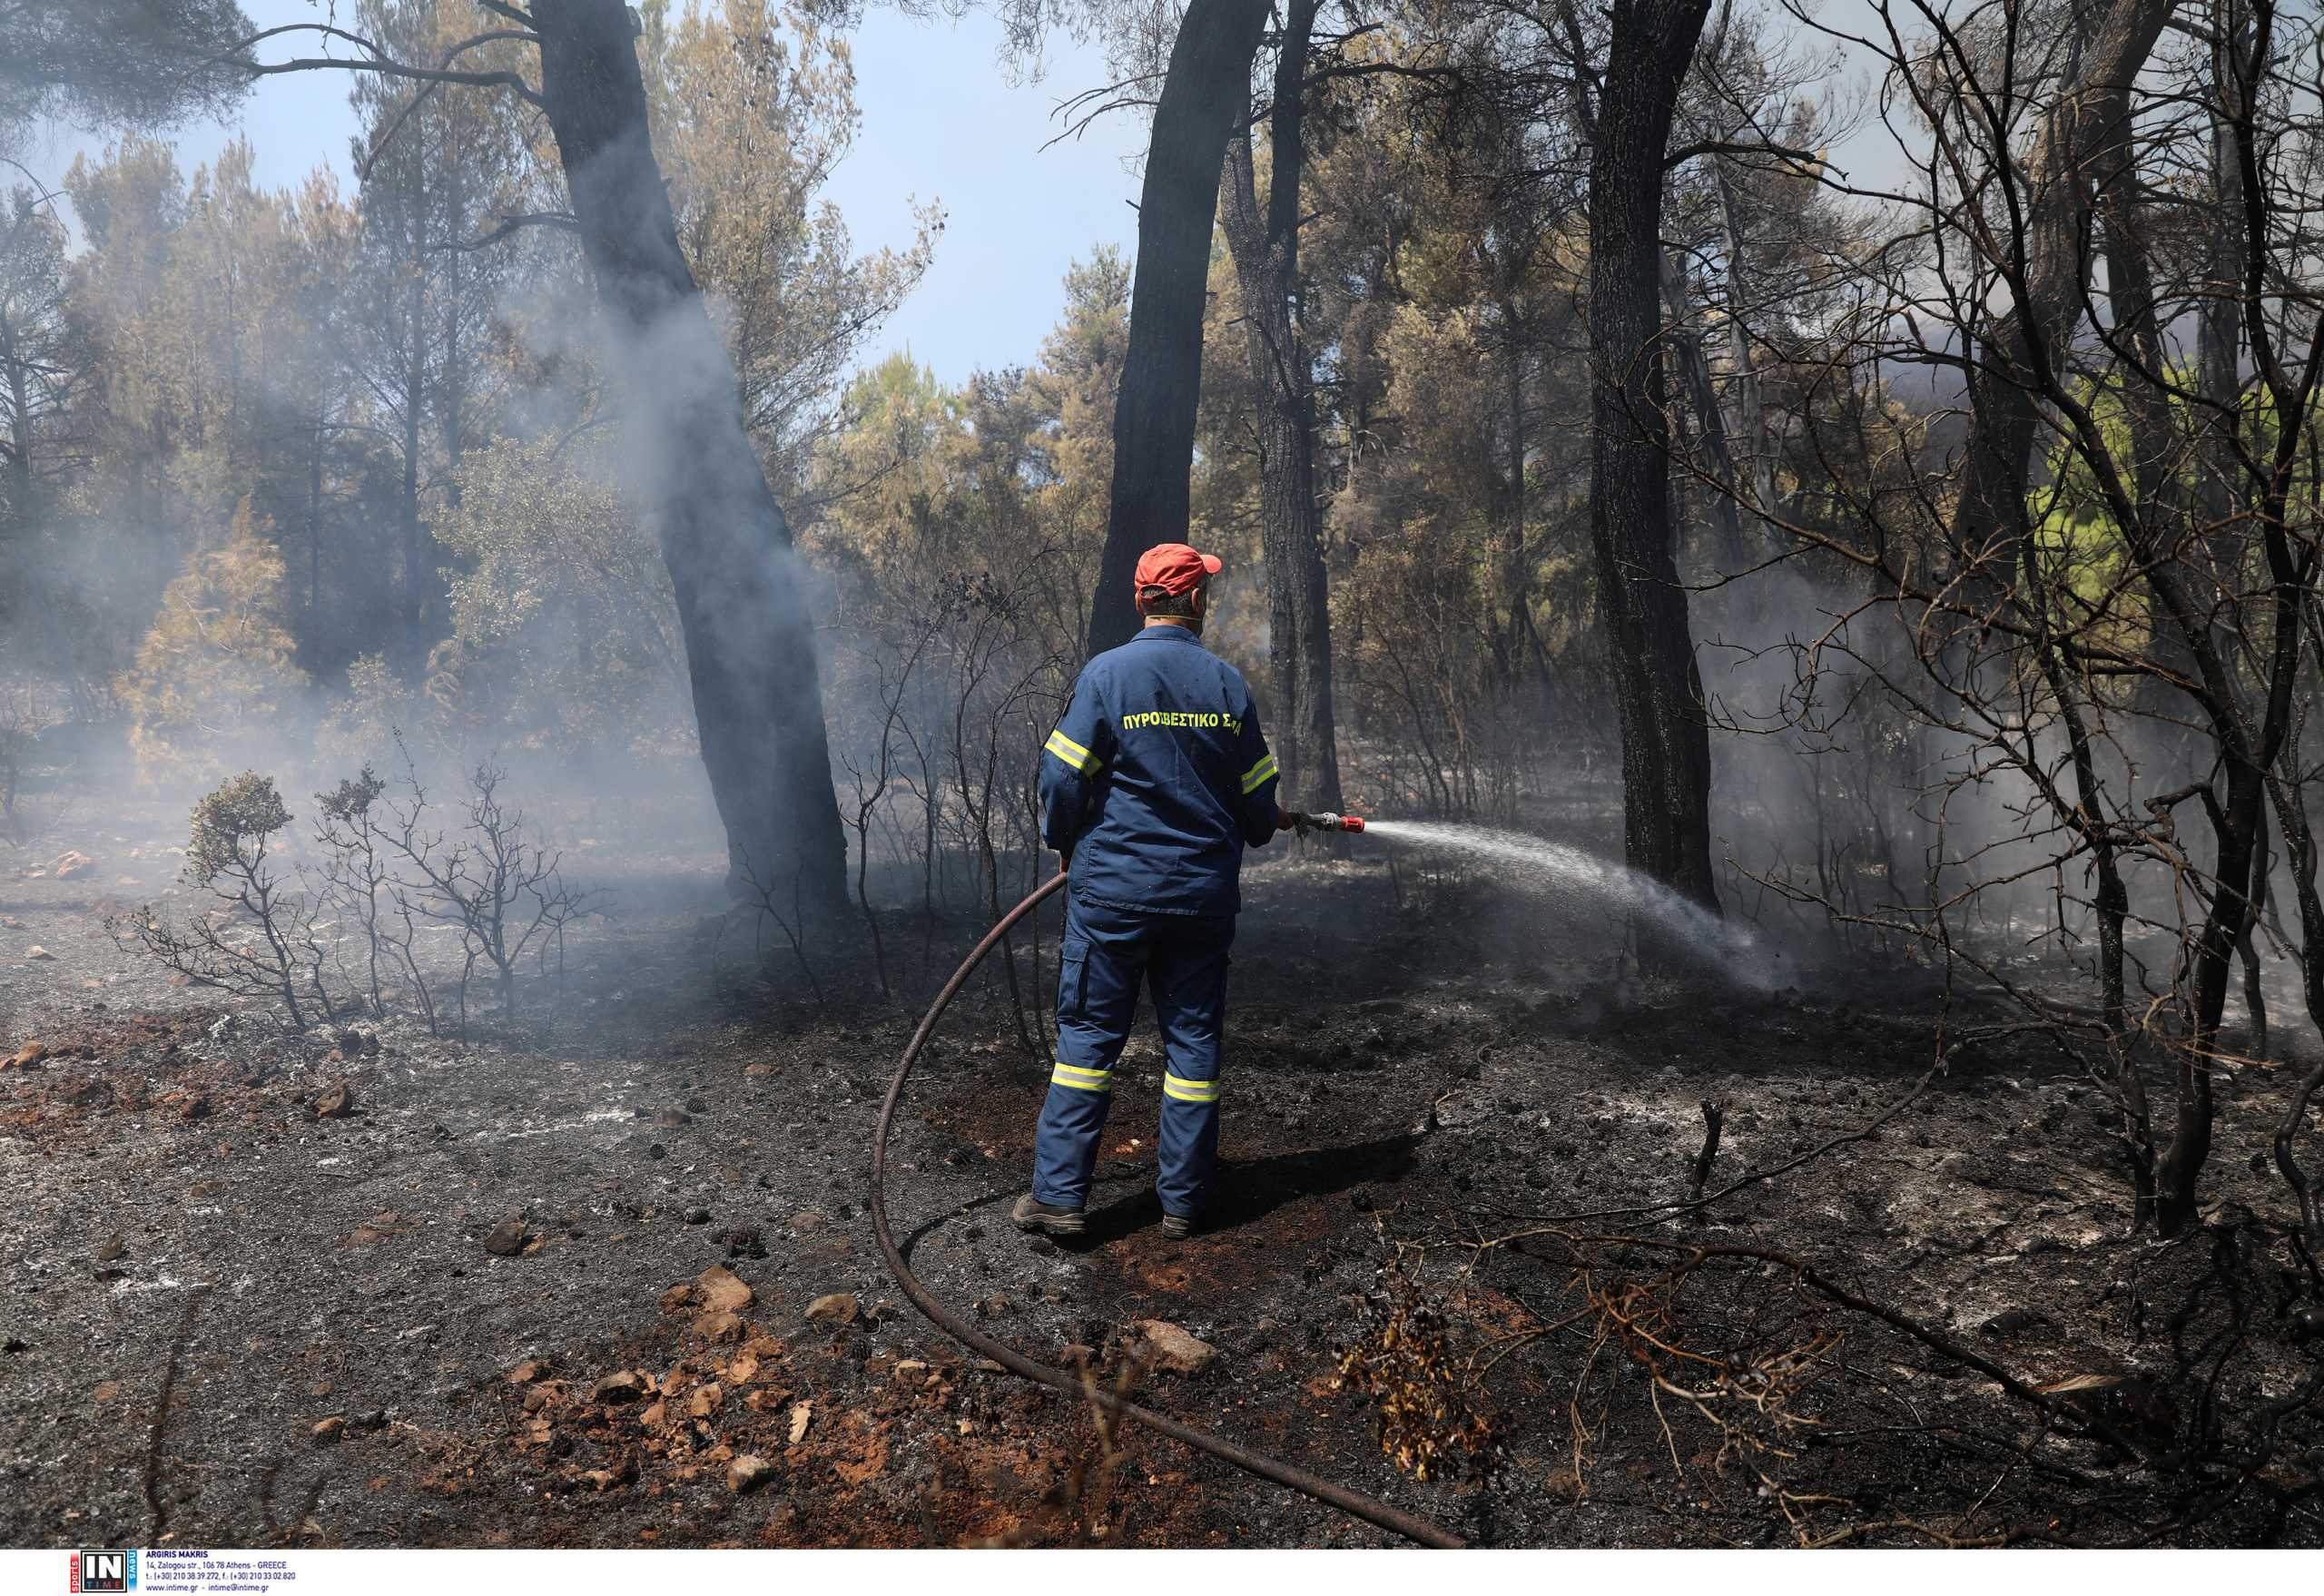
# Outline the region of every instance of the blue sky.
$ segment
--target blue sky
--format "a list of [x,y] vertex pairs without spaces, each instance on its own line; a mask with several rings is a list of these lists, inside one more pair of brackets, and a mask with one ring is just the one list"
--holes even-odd
[[[1108,81],[1098,52],[1059,40],[1040,82],[1012,87],[995,59],[1000,30],[986,18],[918,23],[874,3],[852,43],[862,123],[854,147],[826,192],[845,215],[859,251],[912,241],[911,200],[940,199],[949,219],[932,266],[921,286],[867,352],[872,360],[903,347],[948,382],[962,382],[973,369],[1029,362],[1062,305],[1061,281],[1069,264],[1105,241],[1134,255],[1137,178],[1128,161],[1143,151],[1144,127],[1132,114],[1115,113],[1078,139],[1041,148],[1061,128],[1051,113],[1063,97]],[[354,126],[343,73],[288,74],[261,80],[232,124],[183,128],[174,141],[186,170],[212,158],[236,130],[248,133],[256,152],[258,181],[271,187],[294,187],[317,165],[330,165],[351,192],[346,155]],[[82,149],[101,150],[104,139],[54,128],[21,154],[52,183]],[[257,27],[322,20],[328,6],[307,0],[242,0]]]

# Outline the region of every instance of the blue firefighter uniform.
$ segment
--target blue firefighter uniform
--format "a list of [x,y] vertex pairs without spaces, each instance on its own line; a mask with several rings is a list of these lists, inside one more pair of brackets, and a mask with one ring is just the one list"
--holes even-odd
[[1227,970],[1245,846],[1264,844],[1277,831],[1277,774],[1244,677],[1182,626],[1151,625],[1131,642],[1090,659],[1042,756],[1039,787],[1045,842],[1071,858],[1058,1012],[1059,1052],[1037,1136],[1033,1196],[1040,1203],[1078,1209],[1086,1203],[1118,1060],[1128,1038],[1141,980],[1149,985],[1166,1049],[1157,1188],[1165,1213],[1192,1218],[1203,1210],[1215,1162]]

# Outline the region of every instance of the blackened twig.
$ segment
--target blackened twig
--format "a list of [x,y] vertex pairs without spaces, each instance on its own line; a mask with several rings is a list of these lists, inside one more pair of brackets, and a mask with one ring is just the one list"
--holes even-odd
[[1689,1203],[1699,1204],[1718,1147],[1723,1122],[1723,1111],[1718,1104],[1707,1098],[1700,1100],[1699,1107],[1705,1124],[1705,1133],[1702,1145],[1694,1163],[1689,1190]]

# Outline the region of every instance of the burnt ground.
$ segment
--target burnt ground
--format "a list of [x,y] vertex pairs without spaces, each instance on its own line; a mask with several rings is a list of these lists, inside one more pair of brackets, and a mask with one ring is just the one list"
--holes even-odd
[[[2316,1545],[2324,1431],[2312,1409],[2280,1419],[2262,1456],[2252,1417],[2314,1375],[2319,1348],[2293,1345],[2281,1188],[2249,1165],[2280,1114],[2290,1067],[2226,1073],[2204,1229],[2171,1246],[2136,1236],[2095,1093],[2038,1037],[1979,1040],[1929,1074],[1938,1040],[2010,1018],[1913,967],[1846,959],[1772,994],[1627,975],[1607,924],[1553,919],[1495,885],[1356,859],[1256,865],[1236,956],[1221,1197],[1206,1235],[1164,1243],[1148,1183],[1161,1060],[1144,1029],[1122,1073],[1088,1243],[1067,1251],[1010,1229],[1043,1083],[997,975],[970,987],[917,1077],[899,1121],[891,1204],[915,1265],[939,1296],[1037,1358],[1088,1348],[1100,1377],[1178,1415],[1498,1545],[1608,1546],[2050,1539]],[[0,1085],[0,1543],[374,1545],[1379,1545],[1380,1532],[1163,1439],[1128,1429],[1109,1451],[1088,1411],[974,1361],[901,1303],[873,1244],[864,1186],[873,1116],[919,1004],[883,1004],[864,965],[824,964],[820,1005],[780,961],[772,986],[736,975],[736,937],[710,949],[700,860],[638,874],[576,948],[553,1015],[457,1040],[399,1016],[289,1035],[262,1007],[180,986],[116,951],[101,921],[169,877],[159,816],[89,829],[74,874],[0,874],[0,1043],[47,1049]],[[2043,1423],[1983,1373],[1801,1286],[1779,1264],[1716,1255],[1673,1277],[1673,1256],[1575,1238],[1624,1228],[1638,1236],[1795,1253],[2030,1382],[2060,1383],[2163,1464]],[[1728,1116],[1710,1187],[1803,1158],[1694,1218],[1556,1218],[1683,1197],[1708,1098]],[[978,927],[891,927],[911,991],[928,992]],[[1216,1355],[1192,1373],[1156,1364],[1139,1324],[1179,1326]],[[2167,1453],[2240,1445],[2245,1467],[2212,1466],[2196,1511]],[[317,1116],[336,1083],[352,1111]]]

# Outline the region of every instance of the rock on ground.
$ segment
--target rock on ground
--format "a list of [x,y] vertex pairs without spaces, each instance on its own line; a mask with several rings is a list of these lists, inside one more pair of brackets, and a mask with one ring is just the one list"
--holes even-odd
[[1146,1352],[1158,1369],[1189,1374],[1199,1373],[1217,1358],[1217,1350],[1176,1325],[1161,1320],[1141,1320],[1131,1326],[1140,1335]]

